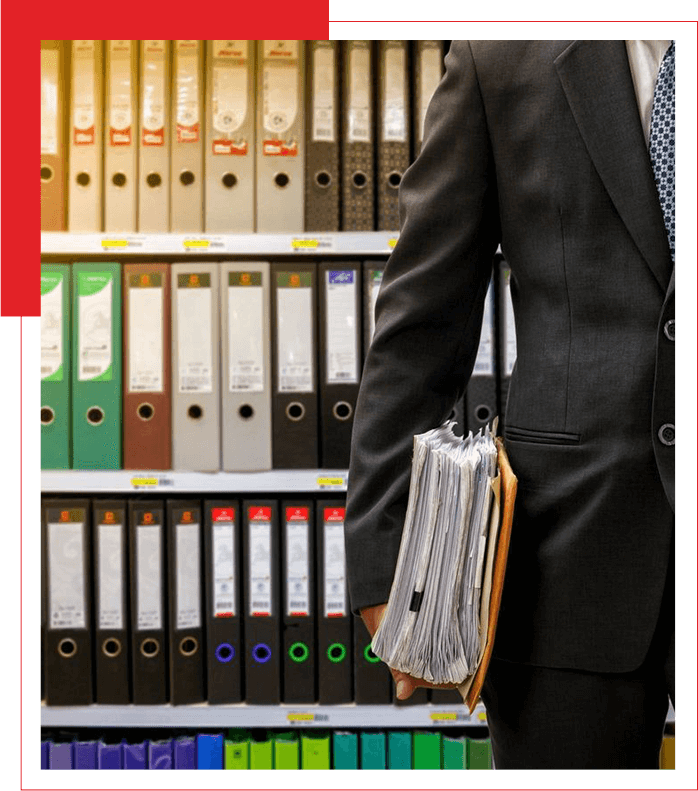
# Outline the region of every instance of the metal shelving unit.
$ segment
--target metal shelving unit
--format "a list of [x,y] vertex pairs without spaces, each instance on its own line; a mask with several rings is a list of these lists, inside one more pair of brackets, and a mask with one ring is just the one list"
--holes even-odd
[[162,255],[254,256],[305,255],[389,255],[394,247],[398,237],[398,232],[337,232],[282,234],[171,234],[42,232],[41,237],[41,255],[90,255],[127,256]]
[[485,708],[479,703],[471,716],[463,705],[439,706],[433,704],[408,706],[386,705],[362,705],[352,704],[333,706],[295,706],[284,704],[265,706],[254,706],[243,704],[212,706],[204,703],[190,706],[116,706],[98,705],[75,707],[52,707],[41,705],[41,724],[45,727],[103,727],[108,723],[118,723],[118,727],[146,727],[226,728],[239,727],[292,728],[307,727],[340,728],[429,728],[455,726],[486,726]]

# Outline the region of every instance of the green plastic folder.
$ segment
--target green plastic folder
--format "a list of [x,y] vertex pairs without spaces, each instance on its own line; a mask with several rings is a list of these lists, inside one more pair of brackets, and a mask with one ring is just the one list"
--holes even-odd
[[445,731],[442,737],[443,747],[443,769],[467,769],[467,743],[465,735],[451,735]]
[[333,734],[333,769],[358,769],[358,738],[356,733],[345,732],[336,730]]
[[384,732],[361,732],[361,769],[387,769],[386,756],[386,736]]
[[412,737],[410,732],[402,731],[388,732],[388,769],[412,769]]
[[430,770],[437,769],[441,769],[441,734],[437,732],[414,731],[413,736],[413,768]]
[[254,734],[250,740],[250,769],[255,770],[265,770],[274,768],[273,755],[273,743],[270,734],[263,732],[264,733]]
[[228,738],[224,741],[224,768],[234,770],[245,770],[250,768],[250,733],[241,729],[231,729],[228,734]]
[[489,738],[481,739],[468,738],[467,743],[467,765],[468,769],[492,769],[491,758],[491,742]]
[[299,740],[296,732],[290,731],[286,732],[276,733],[273,738],[274,746],[274,769],[298,770],[300,767],[300,759]]
[[313,733],[303,733],[301,736],[301,769],[331,769],[330,756],[330,736],[329,732],[323,731],[317,731]]
[[119,263],[77,263],[73,264],[72,313],[72,385],[73,469],[119,469],[121,464],[122,402],[122,343],[121,268]]
[[42,262],[41,267],[41,469],[69,469],[71,465],[71,376],[70,353],[70,267],[66,264],[50,264]]

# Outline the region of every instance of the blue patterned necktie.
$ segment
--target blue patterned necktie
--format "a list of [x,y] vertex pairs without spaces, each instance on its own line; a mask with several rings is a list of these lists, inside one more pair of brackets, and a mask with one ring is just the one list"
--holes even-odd
[[658,73],[654,93],[650,127],[649,152],[671,251],[673,262],[675,254],[675,94],[674,89],[675,79],[675,48],[673,40],[663,58]]

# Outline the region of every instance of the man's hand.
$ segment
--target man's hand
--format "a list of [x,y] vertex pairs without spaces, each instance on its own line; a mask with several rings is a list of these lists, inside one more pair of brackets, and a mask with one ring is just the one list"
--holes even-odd
[[[434,689],[456,689],[456,684],[432,684],[422,679],[414,677],[408,674],[388,667],[396,683],[396,695],[398,699],[405,700],[409,698],[417,687],[424,687]],[[366,607],[360,610],[360,614],[372,638],[381,621],[386,608],[387,604],[380,604],[374,606]]]

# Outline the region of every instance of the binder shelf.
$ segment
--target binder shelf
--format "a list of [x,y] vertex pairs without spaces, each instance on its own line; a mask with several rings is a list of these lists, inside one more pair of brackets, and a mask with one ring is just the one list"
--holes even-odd
[[449,726],[486,726],[485,709],[480,702],[471,716],[464,706],[438,706],[431,704],[421,706],[369,705],[350,704],[333,706],[252,705],[240,704],[212,706],[204,703],[185,706],[159,705],[139,706],[135,705],[119,706],[96,705],[72,707],[49,707],[42,704],[41,715],[41,727],[102,727],[109,722],[118,722],[119,727],[184,727],[188,728],[231,727],[259,727],[272,728],[305,727],[338,728],[365,728],[368,722],[372,728],[429,728]]
[[348,474],[346,470],[309,469],[305,470],[273,470],[265,472],[243,473],[202,473],[183,471],[154,471],[106,470],[44,470],[41,474],[41,493],[79,492],[84,495],[91,493],[130,493],[147,491],[165,495],[187,492],[201,493],[222,492],[269,492],[282,493],[347,491]]
[[300,254],[329,255],[390,255],[398,237],[398,231],[366,232],[324,232],[288,234],[257,233],[251,234],[186,234],[166,233],[158,234],[41,232],[41,255],[123,255],[140,256],[152,254],[163,255],[208,255],[212,256],[231,255],[241,256],[258,255],[271,256]]

